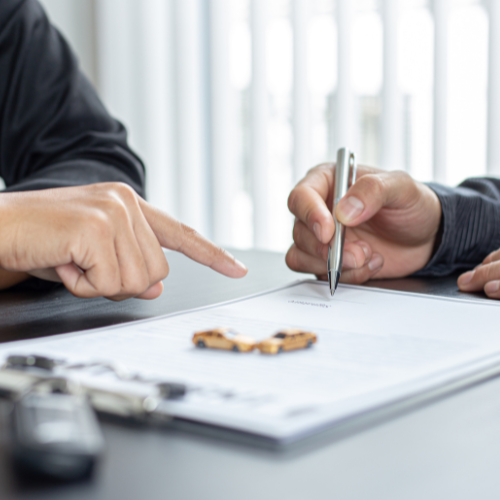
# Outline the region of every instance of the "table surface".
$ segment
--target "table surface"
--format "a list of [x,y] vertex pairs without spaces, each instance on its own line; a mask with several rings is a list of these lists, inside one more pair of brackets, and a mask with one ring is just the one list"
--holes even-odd
[[[436,499],[500,499],[500,475],[497,470],[500,458],[500,378],[495,378],[435,402],[339,438],[324,440],[283,453],[177,429],[150,429],[109,422],[102,423],[106,444],[106,453],[93,478],[76,484],[59,484],[21,480],[13,474],[9,458],[5,410],[0,413],[0,499],[100,500],[157,499],[288,499]],[[168,253],[171,270],[162,297],[154,301],[131,300],[117,304],[103,299],[77,300],[61,288],[43,292],[22,288],[0,293],[0,342],[44,336],[120,323],[228,300],[278,286],[303,277],[286,269],[283,254],[258,251],[235,251],[236,256],[249,266],[249,274],[244,280],[229,280],[175,253]],[[409,279],[372,282],[371,286],[485,301],[484,296],[458,293],[455,276],[444,279]]]

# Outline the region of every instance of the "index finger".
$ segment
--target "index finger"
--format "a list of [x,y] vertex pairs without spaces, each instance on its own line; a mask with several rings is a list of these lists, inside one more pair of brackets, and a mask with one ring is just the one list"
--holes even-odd
[[162,247],[180,252],[193,260],[211,268],[216,271],[226,276],[234,278],[239,278],[245,276],[248,270],[245,265],[239,261],[227,251],[213,243],[190,227],[182,223],[161,210],[151,205],[139,197],[139,203],[142,211],[148,223],[158,239],[159,242]]
[[334,173],[333,164],[322,164],[310,170],[306,175],[295,187],[291,192],[288,199],[288,207],[291,213],[304,223],[315,235],[318,240],[325,244],[329,243],[333,236],[334,230],[334,223],[332,214],[327,205],[333,191],[334,177]]
[[[306,224],[311,231],[313,231],[317,239],[327,245],[332,239],[334,232],[334,221],[331,209],[333,202],[333,197],[335,174],[335,164],[331,163],[325,163],[311,169],[292,191],[289,196],[288,203],[289,210],[300,220]],[[369,173],[378,172],[373,167],[358,166],[358,178]]]

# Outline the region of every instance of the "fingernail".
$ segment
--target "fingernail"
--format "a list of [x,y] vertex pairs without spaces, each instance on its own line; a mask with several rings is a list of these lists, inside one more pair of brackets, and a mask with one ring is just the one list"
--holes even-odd
[[458,281],[459,283],[459,285],[466,285],[471,282],[475,273],[475,271],[470,271],[460,276]]
[[316,237],[320,242],[321,240],[321,227],[319,223],[317,222],[316,221],[313,225],[313,231]]
[[383,259],[381,255],[379,254],[374,254],[368,265],[369,269],[373,271],[382,267],[383,263]]
[[489,282],[485,285],[484,290],[487,294],[491,294],[494,293],[498,291],[500,287],[500,281],[493,281]]
[[343,267],[351,269],[355,269],[358,267],[356,261],[355,257],[353,253],[348,251],[345,251],[343,255]]
[[350,196],[340,201],[338,206],[337,211],[340,212],[341,219],[346,222],[350,222],[360,215],[364,209],[364,205],[357,197]]

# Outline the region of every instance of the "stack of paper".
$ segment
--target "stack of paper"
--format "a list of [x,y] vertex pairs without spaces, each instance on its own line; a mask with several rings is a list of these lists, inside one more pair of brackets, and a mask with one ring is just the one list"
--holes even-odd
[[[38,354],[75,361],[103,360],[116,362],[141,375],[186,383],[190,390],[183,400],[167,402],[162,405],[162,410],[179,417],[261,435],[284,442],[290,441],[372,409],[458,382],[500,369],[500,306],[495,301],[473,302],[350,286],[340,286],[332,300],[326,283],[307,281],[245,299],[179,314],[102,329],[0,345],[0,359],[12,353]],[[271,356],[253,352],[248,354],[197,348],[191,342],[193,332],[225,325],[261,340],[286,327],[298,327],[318,334],[318,342],[312,348]],[[98,386],[114,387],[120,384],[109,375],[86,375],[86,381]]]

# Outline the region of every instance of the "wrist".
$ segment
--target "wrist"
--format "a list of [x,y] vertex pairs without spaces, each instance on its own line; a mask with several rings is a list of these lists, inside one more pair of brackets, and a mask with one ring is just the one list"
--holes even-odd
[[[439,204],[438,208],[433,215],[433,225],[434,229],[433,238],[433,244],[429,254],[429,258],[424,267],[419,270],[416,274],[418,276],[442,276],[450,273],[450,259],[455,250],[452,242],[450,236],[455,226],[455,211],[453,207],[453,199],[454,189],[449,187],[434,183],[427,183],[423,186],[431,193],[434,200],[437,198]],[[436,205],[435,201],[432,202]]]
[[428,227],[428,244],[426,245],[428,250],[423,268],[429,262],[439,249],[442,240],[444,227],[443,220],[443,213],[440,200],[436,193],[426,184],[419,183],[423,193],[425,210]]
[[11,269],[12,263],[12,235],[13,233],[12,228],[14,221],[14,213],[12,205],[14,194],[8,193],[1,193],[0,198],[0,271],[7,272]]

